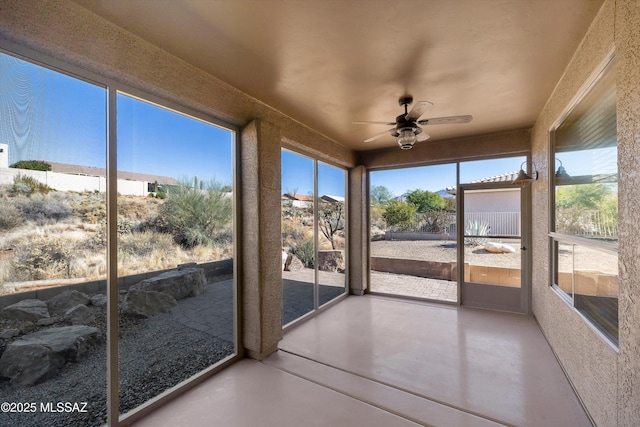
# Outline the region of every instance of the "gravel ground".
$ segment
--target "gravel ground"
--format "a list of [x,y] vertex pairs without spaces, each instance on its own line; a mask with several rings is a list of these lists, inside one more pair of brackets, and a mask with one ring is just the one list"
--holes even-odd
[[[445,262],[457,262],[456,241],[430,240],[400,241],[387,240],[371,241],[371,256]],[[507,244],[515,249],[516,253],[490,253],[481,246],[465,246],[465,262],[476,265],[515,268],[520,268],[520,241],[503,239],[500,243]]]
[[[120,337],[120,413],[127,412],[184,380],[235,352],[233,343],[190,328],[172,318],[172,313],[165,313],[147,320],[121,318],[119,331]],[[43,383],[29,387],[15,387],[6,382],[0,383],[0,402],[36,403],[37,411],[33,413],[2,413],[0,420],[2,426],[38,427],[51,426],[100,426],[106,424],[106,343],[104,339],[102,343],[90,349],[89,354],[77,363],[68,363],[57,376]],[[86,412],[50,413],[40,411],[40,404],[47,402],[87,402]],[[105,308],[91,307],[97,314],[96,323],[91,325],[106,331]]]

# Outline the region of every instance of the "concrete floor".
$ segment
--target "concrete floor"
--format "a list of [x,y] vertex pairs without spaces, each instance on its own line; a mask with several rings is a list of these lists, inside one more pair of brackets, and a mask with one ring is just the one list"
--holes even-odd
[[396,274],[381,272],[371,271],[370,276],[370,288],[371,292],[393,295],[427,299],[451,302],[457,302],[457,282],[430,278],[426,278],[402,274]]
[[500,426],[592,426],[533,318],[527,316],[455,307],[376,296],[351,296],[287,332],[278,352],[262,362],[247,359],[237,363],[170,402],[138,422],[135,426],[313,426]]

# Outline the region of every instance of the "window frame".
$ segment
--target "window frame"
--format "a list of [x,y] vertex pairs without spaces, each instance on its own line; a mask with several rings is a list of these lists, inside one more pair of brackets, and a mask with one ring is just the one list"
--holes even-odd
[[[106,92],[106,113],[105,118],[107,135],[106,162],[107,188],[106,192],[107,216],[107,236],[107,296],[112,301],[107,304],[107,352],[106,356],[107,388],[106,402],[107,416],[107,426],[128,425],[136,421],[244,357],[241,334],[242,326],[242,296],[240,290],[240,279],[239,266],[243,262],[239,239],[241,219],[239,195],[240,145],[240,128],[216,117],[213,111],[209,112],[187,106],[188,99],[177,99],[177,93],[171,99],[167,94],[155,95],[150,88],[139,88],[82,68],[49,55],[7,40],[0,40],[0,52],[13,57],[84,82],[104,88]],[[115,404],[119,399],[118,334],[118,312],[117,233],[117,155],[116,99],[118,94],[124,94],[232,132],[232,143],[233,229],[233,240],[234,260],[233,271],[234,319],[234,354],[225,358],[161,393],[125,414],[119,414],[119,404]]]
[[[344,207],[345,211],[344,214],[345,246],[344,254],[345,268],[345,281],[343,293],[324,303],[320,303],[319,294],[319,288],[320,284],[318,263],[314,262],[313,303],[313,309],[299,317],[287,323],[283,323],[282,327],[283,331],[289,330],[337,303],[348,296],[350,287],[349,280],[349,213],[349,171],[344,167],[339,165],[317,157],[298,148],[295,148],[285,145],[280,146],[281,158],[283,150],[311,160],[313,164],[313,185],[314,197],[313,204],[314,260],[318,259],[319,244],[320,240],[319,217],[318,213],[320,202],[320,196],[318,191],[319,177],[319,163],[341,170],[344,174],[344,192],[345,196]],[[281,220],[282,222],[282,208],[280,209]]]
[[[548,223],[549,275],[548,283],[550,287],[563,302],[575,312],[594,333],[614,350],[618,352],[618,343],[602,331],[600,326],[576,307],[574,270],[572,266],[572,291],[571,296],[563,290],[557,282],[559,263],[556,247],[560,243],[583,247],[593,250],[618,255],[618,243],[606,243],[583,237],[556,232],[556,199],[555,195],[556,189],[555,165],[556,151],[556,132],[567,118],[598,83],[607,71],[611,72],[610,66],[615,66],[615,52],[613,48],[605,57],[559,117],[548,130],[549,140],[548,162],[549,168],[549,219]],[[575,253],[572,253],[572,261],[575,257]],[[618,155],[617,143],[616,145],[616,155]]]

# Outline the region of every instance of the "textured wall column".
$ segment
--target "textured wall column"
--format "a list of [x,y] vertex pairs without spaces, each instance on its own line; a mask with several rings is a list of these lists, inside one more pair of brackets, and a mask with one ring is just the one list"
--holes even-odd
[[241,233],[242,256],[240,264],[242,297],[242,344],[248,357],[261,360],[277,350],[277,344],[282,337],[282,319],[281,224],[281,153],[280,148],[281,136],[279,128],[267,122],[256,120],[247,125],[241,132],[240,163],[241,189],[240,208],[242,212]]
[[615,17],[615,34],[617,77],[616,83],[617,95],[617,116],[619,160],[619,271],[620,279],[619,302],[619,349],[617,406],[618,426],[637,426],[640,419],[640,240],[638,236],[640,225],[640,196],[638,190],[640,185],[640,7],[637,0],[617,0],[616,4]]
[[361,295],[368,289],[369,250],[368,240],[369,240],[368,217],[368,189],[367,172],[365,166],[357,166],[349,171],[348,223],[349,233],[349,278],[350,294]]

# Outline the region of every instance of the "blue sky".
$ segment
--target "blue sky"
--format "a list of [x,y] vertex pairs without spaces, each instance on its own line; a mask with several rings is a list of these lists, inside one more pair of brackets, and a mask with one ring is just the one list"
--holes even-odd
[[[305,195],[312,195],[314,187],[314,160],[308,157],[286,150],[282,150],[281,158],[282,162],[282,193],[295,193]],[[344,170],[318,161],[318,196],[327,195],[345,197],[346,174]]]
[[[0,53],[0,142],[9,144],[9,164],[22,160],[41,160],[89,166],[106,167],[106,89]],[[233,134],[221,128],[127,96],[119,93],[117,100],[118,152],[118,170],[168,176],[178,179],[196,177],[206,180],[215,179],[225,184],[231,184],[233,163]]]
[[[410,191],[418,189],[436,192],[456,184],[456,163],[377,171],[370,172],[371,187],[381,185],[387,187],[395,197]],[[488,177],[519,170],[520,165],[526,159],[522,157],[513,157],[515,158],[498,159],[464,162],[460,163],[460,182],[464,183]]]
[[[0,142],[9,144],[10,164],[20,160],[39,160],[100,167],[106,167],[106,89],[0,53]],[[233,133],[216,126],[142,101],[120,93],[117,98],[118,150],[118,170],[168,176],[178,179],[190,179],[195,176],[205,180],[215,179],[226,184],[231,184],[233,161]],[[416,189],[438,191],[456,184],[455,164],[449,164],[371,172],[371,186],[383,185],[397,196]],[[313,159],[283,149],[282,158],[282,191],[310,195],[313,190]],[[610,148],[580,152],[557,154],[570,175],[615,172],[616,159]],[[525,157],[460,163],[461,183],[518,170]],[[344,197],[346,176],[342,169],[318,162],[318,195],[327,194]]]

